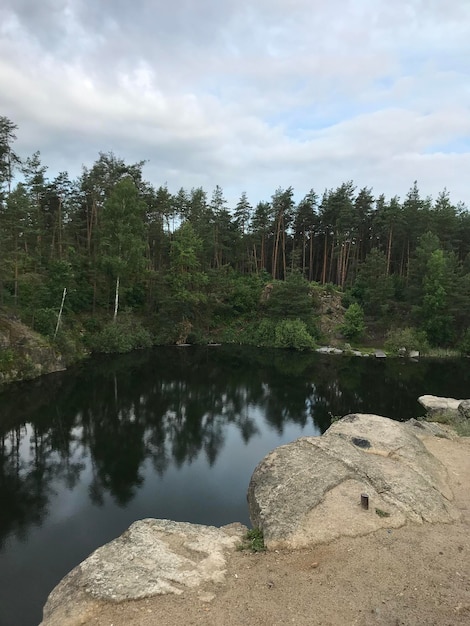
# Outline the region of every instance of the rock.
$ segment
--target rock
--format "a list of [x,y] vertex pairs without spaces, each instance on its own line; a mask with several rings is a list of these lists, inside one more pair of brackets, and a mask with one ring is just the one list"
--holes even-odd
[[41,375],[65,370],[65,364],[62,356],[49,345],[46,339],[23,324],[19,320],[10,318],[4,315],[0,315],[0,347],[3,357],[0,366],[0,386],[16,381],[33,379]]
[[329,346],[324,346],[317,349],[316,350],[317,352],[327,354],[342,354],[343,350]]
[[458,406],[458,412],[461,417],[465,419],[470,419],[470,399],[465,399],[467,400],[462,400]]
[[[447,483],[446,470],[436,458],[429,453],[415,432],[418,428],[375,415],[352,414],[333,424],[322,437],[304,437],[274,450],[263,459],[252,475],[248,492],[250,515],[253,526],[263,530],[265,544],[268,549],[286,548],[291,549],[307,547],[343,536],[363,535],[382,527],[398,527],[408,522],[449,522],[459,516],[451,502],[452,495]],[[370,510],[366,511],[360,507],[360,497],[363,492],[369,496]]]
[[[219,528],[166,520],[144,519],[131,525],[123,535],[98,549],[66,576],[51,593],[44,608],[42,626],[72,626],[76,624],[92,622],[93,606],[102,601],[119,602],[162,594],[182,594],[184,590],[202,587],[208,583],[222,583],[225,577],[226,551],[234,549],[247,529],[240,524]],[[202,598],[207,600],[210,590],[201,589]]]
[[412,418],[405,423],[407,427],[410,427],[412,432],[418,436],[434,436],[447,439],[455,439],[457,436],[453,430],[447,426],[438,424],[439,423],[419,420]]
[[378,358],[386,358],[386,353],[381,350],[376,350],[375,353],[375,357]]
[[409,356],[411,359],[415,359],[419,358],[420,354],[420,352],[416,350],[412,350],[409,352]]
[[462,400],[453,399],[453,398],[440,397],[429,395],[423,395],[418,398],[418,402],[425,408],[429,418],[440,416],[446,416],[450,418],[454,418],[459,417],[459,406]]

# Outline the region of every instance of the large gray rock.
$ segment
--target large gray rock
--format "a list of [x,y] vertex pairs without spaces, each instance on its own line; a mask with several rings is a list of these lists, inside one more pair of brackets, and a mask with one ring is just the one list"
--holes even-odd
[[461,418],[468,419],[470,419],[470,400],[466,399],[468,400],[462,400],[459,405],[458,408],[458,412]]
[[450,418],[455,418],[459,416],[458,408],[462,400],[451,398],[434,396],[432,395],[423,395],[418,398],[418,402],[425,408],[429,418],[441,416],[446,416]]
[[160,594],[181,594],[184,590],[202,587],[206,584],[223,582],[225,576],[226,552],[240,544],[240,539],[247,529],[239,523],[219,528],[166,520],[144,519],[131,525],[123,535],[98,549],[66,576],[51,593],[44,608],[42,626],[69,626],[91,622],[94,602],[105,601],[119,602],[131,599],[139,599]]
[[[413,425],[404,424],[376,415],[352,414],[333,424],[322,437],[306,437],[275,449],[257,466],[250,481],[248,496],[250,515],[253,526],[262,528],[267,548],[300,548],[331,540],[340,536],[354,536],[368,533],[382,527],[398,527],[408,522],[449,522],[459,516],[451,502],[452,494],[447,484],[446,470],[436,458],[429,453],[418,436],[422,430]],[[369,510],[361,509],[360,498],[362,492],[369,495]]]

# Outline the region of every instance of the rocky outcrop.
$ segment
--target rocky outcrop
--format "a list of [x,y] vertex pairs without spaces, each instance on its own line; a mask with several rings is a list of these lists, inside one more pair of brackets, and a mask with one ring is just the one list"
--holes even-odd
[[198,589],[203,600],[210,592],[206,586],[224,582],[227,551],[235,549],[247,529],[239,523],[219,528],[166,520],[144,519],[133,524],[123,535],[98,549],[65,577],[51,593],[44,608],[42,626],[74,626],[79,624],[92,623],[94,610],[103,601],[118,602],[164,594],[182,594],[185,589]]
[[462,419],[469,419],[470,421],[470,400],[466,399],[461,401],[458,407],[458,410],[459,414]]
[[434,396],[432,395],[423,395],[418,398],[418,402],[425,408],[429,418],[446,415],[450,417],[458,417],[458,408],[462,400],[451,398]]
[[61,355],[55,352],[42,336],[36,333],[17,320],[12,319],[0,314],[0,387],[5,384],[16,381],[32,379],[45,374],[65,370],[65,365]]
[[[263,529],[265,543],[268,548],[303,548],[341,536],[353,536],[366,534],[382,527],[398,527],[408,522],[449,522],[459,516],[451,503],[452,495],[447,483],[445,468],[427,450],[419,437],[434,432],[424,423],[414,421],[406,425],[377,415],[352,414],[333,424],[323,436],[302,438],[274,450],[256,467],[247,492],[252,525]],[[369,501],[368,511],[361,507],[361,494],[367,494]]]
[[463,399],[465,400],[428,395],[424,395],[418,398],[419,403],[426,409],[427,418],[431,420],[433,419],[446,418],[449,420],[470,419],[470,399]]

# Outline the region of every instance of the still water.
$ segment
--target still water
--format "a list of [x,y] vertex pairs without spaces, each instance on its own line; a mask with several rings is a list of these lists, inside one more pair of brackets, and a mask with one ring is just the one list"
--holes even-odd
[[0,394],[0,626],[34,626],[40,622],[42,607],[51,589],[69,571],[97,547],[122,533],[133,521],[150,516],[219,526],[236,520],[249,525],[246,492],[253,469],[270,449],[304,435],[318,435],[328,428],[332,416],[365,411],[404,420],[423,413],[416,398],[424,393],[468,398],[470,386],[469,361],[457,360],[412,362],[398,359],[379,360],[226,347],[186,348],[171,347],[88,361],[73,370],[15,386]]

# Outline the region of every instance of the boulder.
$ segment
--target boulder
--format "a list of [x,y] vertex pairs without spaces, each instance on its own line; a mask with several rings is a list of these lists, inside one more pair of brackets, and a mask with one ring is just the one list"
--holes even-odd
[[185,589],[203,588],[207,584],[223,582],[225,577],[226,551],[235,549],[247,529],[239,523],[219,528],[166,520],[146,519],[133,523],[123,535],[98,549],[66,576],[51,593],[44,608],[42,626],[70,626],[93,622],[93,610],[97,603],[104,601],[120,602],[132,599],[139,599],[160,594],[182,594]]
[[458,412],[461,418],[466,419],[470,419],[470,399],[465,399],[467,400],[462,400],[458,406]]
[[423,395],[418,398],[418,402],[426,409],[427,415],[431,420],[433,417],[444,416],[451,418],[455,418],[459,416],[458,407],[462,400],[444,397],[440,397],[431,395]]
[[324,354],[341,354],[344,352],[341,349],[329,346],[323,346],[316,349],[316,352]]
[[[352,414],[335,423],[320,437],[304,437],[274,450],[263,459],[252,475],[248,492],[250,516],[253,526],[262,528],[267,549],[286,548],[293,549],[307,547],[343,536],[353,536],[366,534],[382,527],[398,527],[408,522],[449,522],[459,516],[452,504],[452,494],[448,486],[445,467],[426,448],[419,437],[422,429],[375,415]],[[361,508],[361,493],[369,496],[369,510]]]

